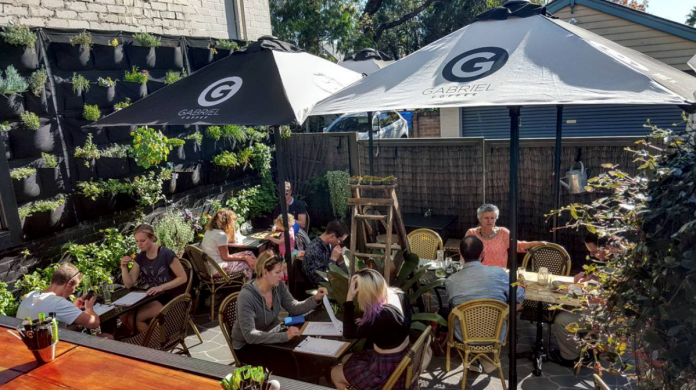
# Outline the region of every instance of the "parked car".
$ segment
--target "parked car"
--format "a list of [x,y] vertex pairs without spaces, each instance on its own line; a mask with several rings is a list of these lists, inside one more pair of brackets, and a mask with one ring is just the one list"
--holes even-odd
[[[373,128],[378,127],[379,130],[373,130],[373,139],[404,138],[408,138],[408,123],[398,112],[394,111],[373,112]],[[355,113],[351,114],[345,114],[339,117],[323,130],[325,132],[358,132],[358,139],[368,139],[368,135],[367,131],[369,130],[367,113]]]

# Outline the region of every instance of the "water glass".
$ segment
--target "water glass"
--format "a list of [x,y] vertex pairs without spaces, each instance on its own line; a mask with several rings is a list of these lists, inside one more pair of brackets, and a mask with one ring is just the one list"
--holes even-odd
[[445,262],[446,272],[449,276],[450,275],[455,272],[454,271],[452,257],[447,257]]
[[538,275],[537,282],[539,285],[544,287],[548,285],[550,280],[550,276],[548,268],[544,267],[540,267],[538,271]]
[[518,267],[517,272],[517,280],[523,283],[525,283],[524,282],[526,278],[526,269],[523,267]]
[[438,262],[442,262],[444,259],[444,251],[442,250],[438,250],[437,253],[437,260]]
[[111,296],[111,288],[112,286],[110,284],[106,283],[105,285],[104,283],[102,290],[104,302],[104,304],[108,305],[112,303]]

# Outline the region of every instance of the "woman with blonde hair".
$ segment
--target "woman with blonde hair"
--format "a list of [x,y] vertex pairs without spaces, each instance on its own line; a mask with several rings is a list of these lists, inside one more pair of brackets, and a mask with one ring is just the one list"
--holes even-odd
[[[411,322],[411,309],[409,301],[400,290],[388,287],[387,282],[378,271],[371,269],[362,269],[352,276],[344,307],[343,320],[343,336],[350,339],[367,338],[366,347],[372,345],[374,349],[366,349],[360,352],[347,355],[331,372],[332,381],[338,389],[343,390],[349,385],[364,390],[376,390],[382,388],[409,350],[409,333]],[[363,315],[356,325],[354,299],[356,295]],[[394,387],[393,390],[405,390],[405,377],[401,377]]]
[[291,254],[295,248],[295,244],[294,239],[295,233],[293,227],[292,227],[295,223],[295,218],[290,214],[288,214],[288,225],[290,227],[287,232],[284,227],[283,216],[279,215],[274,222],[275,223],[274,230],[276,232],[280,232],[281,234],[279,238],[272,237],[272,234],[267,235],[266,239],[278,246],[279,252],[282,257],[285,257],[286,250],[285,241],[285,235],[289,235],[290,243]]
[[[252,271],[257,259],[251,251],[246,251],[237,253],[230,255],[228,244],[236,242],[236,232],[235,227],[237,219],[237,215],[232,211],[227,209],[219,209],[205,227],[206,231],[200,245],[202,250],[216,262],[220,267],[224,271],[228,274],[239,272],[244,272],[249,280],[252,275]],[[215,269],[210,264],[210,272],[216,274]]]
[[[165,304],[175,297],[184,292],[187,276],[176,254],[170,249],[157,245],[158,238],[151,225],[141,224],[135,228],[134,235],[137,247],[140,251],[134,259],[129,256],[124,256],[121,261],[121,272],[124,285],[129,288],[136,286],[147,290],[148,295],[161,294],[158,299],[147,304],[137,310],[121,316],[121,320],[131,331],[144,332],[148,326],[148,321],[156,316]],[[128,270],[128,264],[134,260],[132,268]],[[135,322],[134,328],[131,326]]]

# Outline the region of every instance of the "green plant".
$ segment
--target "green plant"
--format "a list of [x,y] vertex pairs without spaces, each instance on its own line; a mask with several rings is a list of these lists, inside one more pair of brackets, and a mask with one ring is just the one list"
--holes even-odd
[[15,316],[18,306],[18,304],[15,298],[11,292],[7,290],[7,284],[0,281],[0,315],[11,317]]
[[219,154],[213,157],[213,163],[219,166],[229,168],[233,168],[239,166],[240,164],[235,153],[228,151],[224,151]]
[[247,127],[246,132],[249,141],[254,142],[261,142],[268,138],[269,131],[267,127],[263,126],[256,128]]
[[98,86],[107,88],[111,87],[115,85],[115,82],[109,77],[106,78],[98,77],[97,82]]
[[114,105],[115,112],[116,111],[118,111],[122,109],[131,105],[131,99],[127,97],[124,100]]
[[83,76],[74,72],[72,80],[73,85],[72,89],[75,94],[80,94],[84,92],[88,92],[92,84]]
[[16,168],[11,170],[10,172],[10,176],[12,179],[19,180],[30,177],[31,176],[35,174],[36,174],[36,169],[31,167],[22,167],[20,168]]
[[35,114],[27,111],[21,114],[20,113],[20,118],[25,128],[35,131],[39,129],[41,125],[39,117]]
[[50,266],[42,270],[36,270],[33,272],[28,274],[24,274],[22,278],[16,281],[14,287],[20,291],[23,296],[33,291],[42,291],[49,287],[50,280],[57,265]]
[[133,157],[138,165],[147,169],[160,163],[167,160],[167,157],[172,148],[168,143],[168,138],[160,131],[147,126],[137,127],[137,130],[131,134],[133,138],[133,147],[131,153],[131,157]]
[[170,249],[176,253],[181,254],[187,244],[191,243],[194,239],[195,232],[187,221],[186,222],[180,212],[175,212],[170,210],[162,215],[162,216],[154,225],[155,232],[159,239],[162,245]]
[[246,132],[246,128],[244,126],[236,125],[224,125],[221,130],[221,137],[229,141],[237,143],[245,143],[248,139]]
[[101,112],[98,106],[99,105],[86,105],[84,106],[83,117],[84,119],[90,122],[94,122],[100,119],[101,115]]
[[178,81],[184,77],[186,77],[186,73],[185,71],[177,72],[172,70],[168,70],[165,75],[165,84],[168,85],[172,84]]
[[43,152],[41,153],[44,166],[47,168],[55,168],[58,164],[56,156],[52,154]]
[[233,41],[225,40],[217,40],[215,44],[215,48],[218,49],[235,51],[239,47],[237,43]]
[[275,194],[274,184],[271,178],[262,178],[262,184],[237,191],[230,198],[226,199],[224,203],[227,208],[234,210],[238,217],[237,224],[240,225],[251,218],[263,217],[273,210],[278,203],[278,199]]
[[199,146],[202,145],[202,141],[203,137],[201,133],[198,131],[194,132],[196,133],[191,134],[186,137],[187,140],[193,140],[195,144]]
[[114,38],[108,42],[108,46],[115,47],[117,47],[119,44],[119,42],[117,38]]
[[351,199],[351,191],[349,186],[350,180],[350,176],[348,172],[342,171],[329,171],[325,174],[328,184],[332,209],[335,217],[345,221],[349,207],[347,202],[350,197]]
[[75,148],[74,157],[77,158],[85,159],[84,163],[86,167],[90,167],[92,159],[98,159],[102,156],[99,150],[92,140],[93,138],[93,134],[89,133],[85,142],[84,146]]
[[[156,175],[155,172],[149,171],[147,175],[137,176],[132,183],[133,187],[137,192],[139,205],[144,207],[148,206],[153,207],[161,200],[166,200],[166,199],[162,191],[162,182],[165,177]],[[171,177],[171,170],[169,174]]]
[[98,198],[102,197],[105,193],[104,188],[101,187],[98,182],[90,181],[77,182],[78,193],[86,197],[96,201]]
[[170,138],[167,140],[167,144],[172,148],[177,148],[185,145],[185,140],[180,139],[176,138]]
[[42,92],[47,81],[47,71],[44,69],[35,70],[31,75],[28,80],[28,85],[32,93],[36,96],[41,96]]
[[290,138],[292,134],[292,130],[291,130],[290,126],[284,125],[286,126],[281,126],[279,127],[280,133],[281,138],[286,139]]
[[145,32],[146,33],[136,33],[133,37],[138,41],[140,45],[144,47],[155,48],[161,46],[161,38],[150,34]]
[[145,70],[140,71],[137,66],[133,66],[130,71],[125,71],[124,81],[129,82],[142,84],[147,83],[149,76],[149,71]]
[[47,212],[52,212],[65,203],[65,199],[63,198],[51,201],[49,200],[43,200],[34,202],[19,208],[19,214],[20,218],[25,218],[30,216],[36,213]]
[[251,152],[250,166],[254,169],[259,173],[261,177],[270,177],[271,173],[272,153],[271,149],[268,145],[260,143],[255,143],[248,149],[252,151]]
[[221,138],[222,134],[222,130],[221,130],[220,126],[208,126],[206,129],[206,137],[215,141],[217,141]]
[[8,25],[4,27],[4,32],[0,33],[4,41],[11,45],[16,46],[23,46],[28,48],[34,50],[35,43],[37,39],[37,35],[31,31],[28,27],[24,26],[16,25]]
[[4,95],[8,95],[25,92],[29,87],[29,85],[25,79],[18,72],[14,66],[10,65],[6,68],[4,78],[2,75],[2,71],[0,71],[0,94]]
[[91,50],[92,44],[92,37],[90,32],[84,31],[74,36],[70,37],[70,42],[72,46],[78,45],[82,48],[86,50]]
[[127,158],[132,148],[128,145],[115,144],[110,146],[106,149],[100,151],[100,156],[110,158]]
[[12,128],[8,121],[6,121],[1,123],[0,124],[0,132],[7,132],[11,130]]

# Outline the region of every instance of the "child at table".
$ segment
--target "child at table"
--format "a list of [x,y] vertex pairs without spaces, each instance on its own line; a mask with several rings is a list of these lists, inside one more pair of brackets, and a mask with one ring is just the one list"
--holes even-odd
[[[281,257],[285,259],[286,250],[285,237],[289,235],[291,252],[293,256],[298,252],[295,248],[294,231],[293,226],[295,223],[294,215],[288,214],[288,226],[290,226],[287,232],[284,228],[282,215],[279,215],[275,220],[274,231],[282,234],[277,238],[272,237],[272,234],[267,235],[266,239],[278,246],[278,251]],[[287,264],[283,263],[283,272],[282,281],[286,282],[288,281]]]

